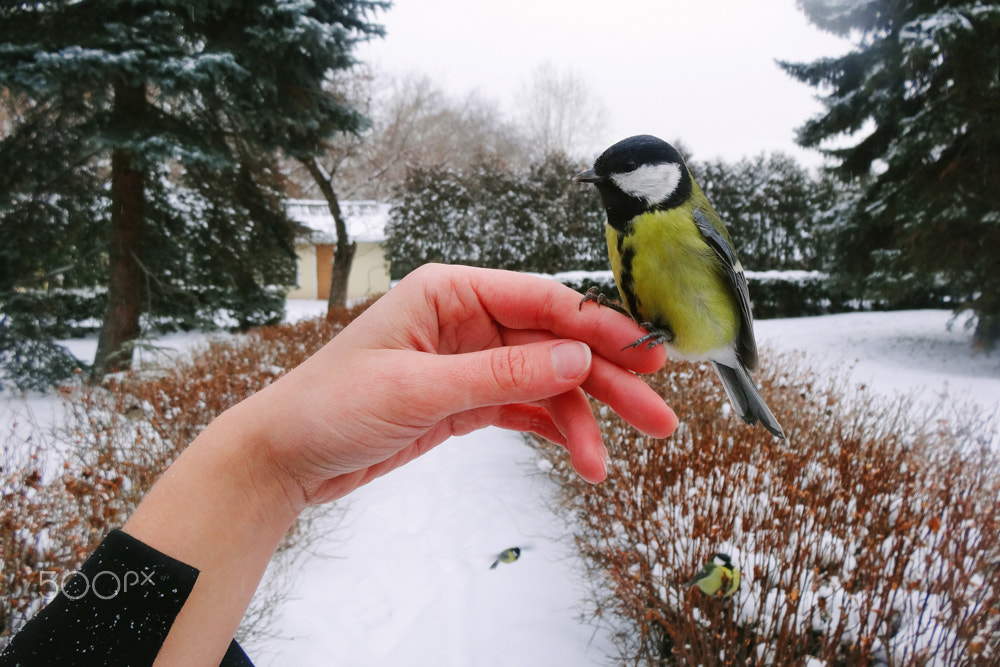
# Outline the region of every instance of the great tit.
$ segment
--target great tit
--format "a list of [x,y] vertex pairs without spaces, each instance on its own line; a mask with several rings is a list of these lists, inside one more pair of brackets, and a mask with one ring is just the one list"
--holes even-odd
[[506,549],[500,553],[490,567],[491,570],[496,568],[501,563],[514,563],[520,556],[522,551],[520,547],[512,547],[507,549]]
[[[593,168],[576,175],[574,181],[595,184],[607,213],[606,237],[611,266],[627,313],[649,333],[631,344],[664,345],[674,358],[711,361],[735,411],[748,425],[760,422],[773,434],[784,439],[783,430],[760,394],[748,371],[756,370],[758,359],[746,279],[726,227],[692,176],[679,152],[670,144],[650,135],[639,135],[617,142],[596,159]],[[592,289],[585,299],[609,303]]]
[[734,567],[731,559],[728,555],[721,553],[716,553],[713,557],[695,576],[687,585],[689,587],[696,586],[704,593],[708,595],[719,595],[728,598],[734,595],[740,586],[740,574],[738,568]]

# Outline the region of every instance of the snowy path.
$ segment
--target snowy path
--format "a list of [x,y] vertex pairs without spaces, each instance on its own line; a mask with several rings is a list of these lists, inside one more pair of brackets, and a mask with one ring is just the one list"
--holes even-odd
[[[334,558],[310,559],[299,574],[294,599],[284,605],[276,629],[287,638],[271,641],[253,656],[259,664],[365,666],[482,666],[519,664],[604,665],[609,646],[601,635],[577,620],[582,590],[568,544],[553,538],[565,532],[545,504],[552,484],[533,467],[533,454],[518,434],[491,429],[447,442],[415,462],[384,477],[350,496],[342,523],[332,527],[327,544],[318,548]],[[513,545],[525,549],[517,562],[488,569],[496,553]]]

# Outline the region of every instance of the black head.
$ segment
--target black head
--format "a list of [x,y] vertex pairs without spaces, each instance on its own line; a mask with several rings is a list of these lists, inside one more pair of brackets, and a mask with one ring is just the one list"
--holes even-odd
[[712,561],[716,564],[724,566],[731,570],[733,566],[731,558],[729,555],[722,553],[717,553],[713,555]]
[[691,177],[682,156],[668,143],[650,135],[638,135],[623,140],[609,147],[594,163],[594,168],[577,175],[574,180],[593,183],[597,186],[607,211],[610,224],[619,229],[624,228],[633,217],[650,210],[665,210],[679,206],[689,199],[692,188]]

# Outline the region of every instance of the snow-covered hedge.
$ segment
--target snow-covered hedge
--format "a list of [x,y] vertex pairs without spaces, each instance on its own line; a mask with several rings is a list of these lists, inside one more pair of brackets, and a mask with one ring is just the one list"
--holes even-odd
[[844,310],[843,304],[832,294],[828,275],[818,271],[745,271],[752,302],[754,315],[759,318],[794,317],[815,315]]
[[[707,364],[673,363],[649,381],[677,411],[681,426],[667,441],[645,438],[607,409],[597,405],[610,458],[610,479],[596,487],[578,479],[562,450],[539,442],[545,468],[561,487],[559,501],[590,574],[590,616],[611,629],[625,665],[663,665],[995,665],[1000,662],[1000,471],[996,453],[975,435],[995,432],[996,424],[971,415],[937,414],[918,424],[905,401],[883,402],[864,392],[844,393],[834,378],[825,381],[797,368],[793,358],[765,359],[765,370],[758,377],[763,392],[789,437],[779,442],[760,427],[748,427],[732,414],[716,376]],[[742,586],[731,600],[707,596],[685,585],[716,551],[730,555],[742,574]]]
[[[262,328],[227,341],[214,342],[166,368],[131,372],[105,380],[105,384],[61,388],[66,410],[65,421],[51,432],[35,427],[27,430],[14,428],[0,434],[0,582],[0,646],[37,611],[54,584],[69,576],[111,529],[122,525],[167,466],[222,411],[272,382],[316,351],[363,309],[363,305],[351,311],[338,312],[329,320],[306,320],[296,324]],[[284,594],[280,587],[265,588],[256,598],[240,634],[244,641],[258,632],[266,635],[270,616]],[[310,539],[294,530],[285,540],[278,561],[298,553]]]
[[[944,292],[912,291],[903,299],[896,301],[864,301],[851,296],[825,273],[818,271],[789,270],[785,271],[746,271],[746,275],[755,318],[796,317],[863,310],[883,310],[925,308],[950,308],[952,305]],[[596,286],[606,295],[615,299],[619,298],[612,271],[569,271],[550,274],[532,274],[554,279],[582,293]]]

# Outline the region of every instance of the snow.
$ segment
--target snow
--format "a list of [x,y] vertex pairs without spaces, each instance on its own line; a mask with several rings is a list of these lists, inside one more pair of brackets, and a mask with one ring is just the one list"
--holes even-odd
[[[585,585],[563,521],[549,506],[552,484],[519,434],[489,429],[447,442],[420,459],[360,489],[319,521],[310,550],[320,555],[304,559],[296,568],[291,598],[280,607],[272,629],[279,635],[248,648],[256,665],[328,665],[359,666],[547,664],[602,665],[614,652],[607,634],[579,621]],[[922,399],[934,404],[942,394],[993,411],[1000,405],[1000,353],[984,354],[971,350],[971,332],[944,310],[879,313],[854,313],[807,318],[763,320],[756,323],[757,343],[774,351],[800,351],[805,362],[830,373],[849,366],[851,382],[866,383],[881,394],[917,391]],[[42,425],[54,415],[57,399],[34,396],[27,403]],[[290,301],[289,320],[323,313],[324,302]],[[0,395],[0,426],[5,430],[22,404],[8,395]],[[156,341],[158,347],[182,350],[199,340],[197,336],[179,334]],[[523,548],[519,561],[488,569],[499,551],[515,546]],[[93,341],[73,341],[70,348],[86,357],[93,352]]]
[[[560,539],[562,523],[545,506],[551,483],[534,464],[531,451],[516,434],[491,429],[449,441],[418,460],[357,491],[345,504],[346,515],[331,523],[325,544],[316,547],[331,558],[315,558],[301,569],[293,599],[285,604],[273,630],[285,635],[252,652],[257,664],[339,665],[343,666],[416,665],[602,664],[611,648],[601,635],[578,621],[581,584],[569,542]],[[499,551],[515,546],[522,547],[522,556],[515,562],[489,569]]]
[[[532,454],[517,434],[487,430],[448,442],[421,459],[360,490],[349,499],[341,524],[332,526],[326,552],[335,558],[314,560],[303,567],[294,599],[285,604],[274,629],[289,639],[273,639],[256,654],[260,664],[417,665],[567,664],[600,666],[613,651],[608,636],[578,622],[583,586],[578,558],[567,547],[564,524],[545,505],[550,490],[532,466]],[[757,322],[758,341],[777,351],[798,351],[816,368],[835,370],[851,365],[851,378],[887,395],[918,390],[934,401],[942,393],[975,401],[986,409],[1000,405],[1000,354],[982,355],[971,351],[971,334],[958,323],[948,330],[952,315],[946,311],[909,311],[886,313],[861,313]],[[490,561],[505,547],[530,545],[517,562],[489,571]]]
[[325,315],[327,308],[327,301],[323,300],[293,299],[286,300],[286,305],[284,321],[290,323],[297,322],[301,320]]
[[[390,205],[378,202],[365,200],[340,201],[340,208],[346,224],[349,238],[356,242],[382,242],[386,239],[385,228],[388,222]],[[290,218],[308,227],[313,233],[315,242],[333,243],[336,239],[335,223],[325,200],[314,200],[296,199],[289,202],[287,211]]]
[[935,404],[944,395],[959,403],[977,405],[988,413],[1000,408],[1000,351],[987,354],[974,350],[971,343],[972,332],[963,326],[967,318],[942,310],[919,310],[870,313],[845,313],[818,317],[759,320],[754,323],[758,346],[775,350],[800,351],[814,368],[832,370],[849,368],[852,381],[856,384],[865,384],[883,395],[914,394],[919,405]]
[[793,270],[779,270],[757,271],[746,270],[745,275],[748,280],[756,280],[760,282],[771,282],[778,281],[803,283],[809,281],[817,281],[825,279],[829,276],[821,271]]

